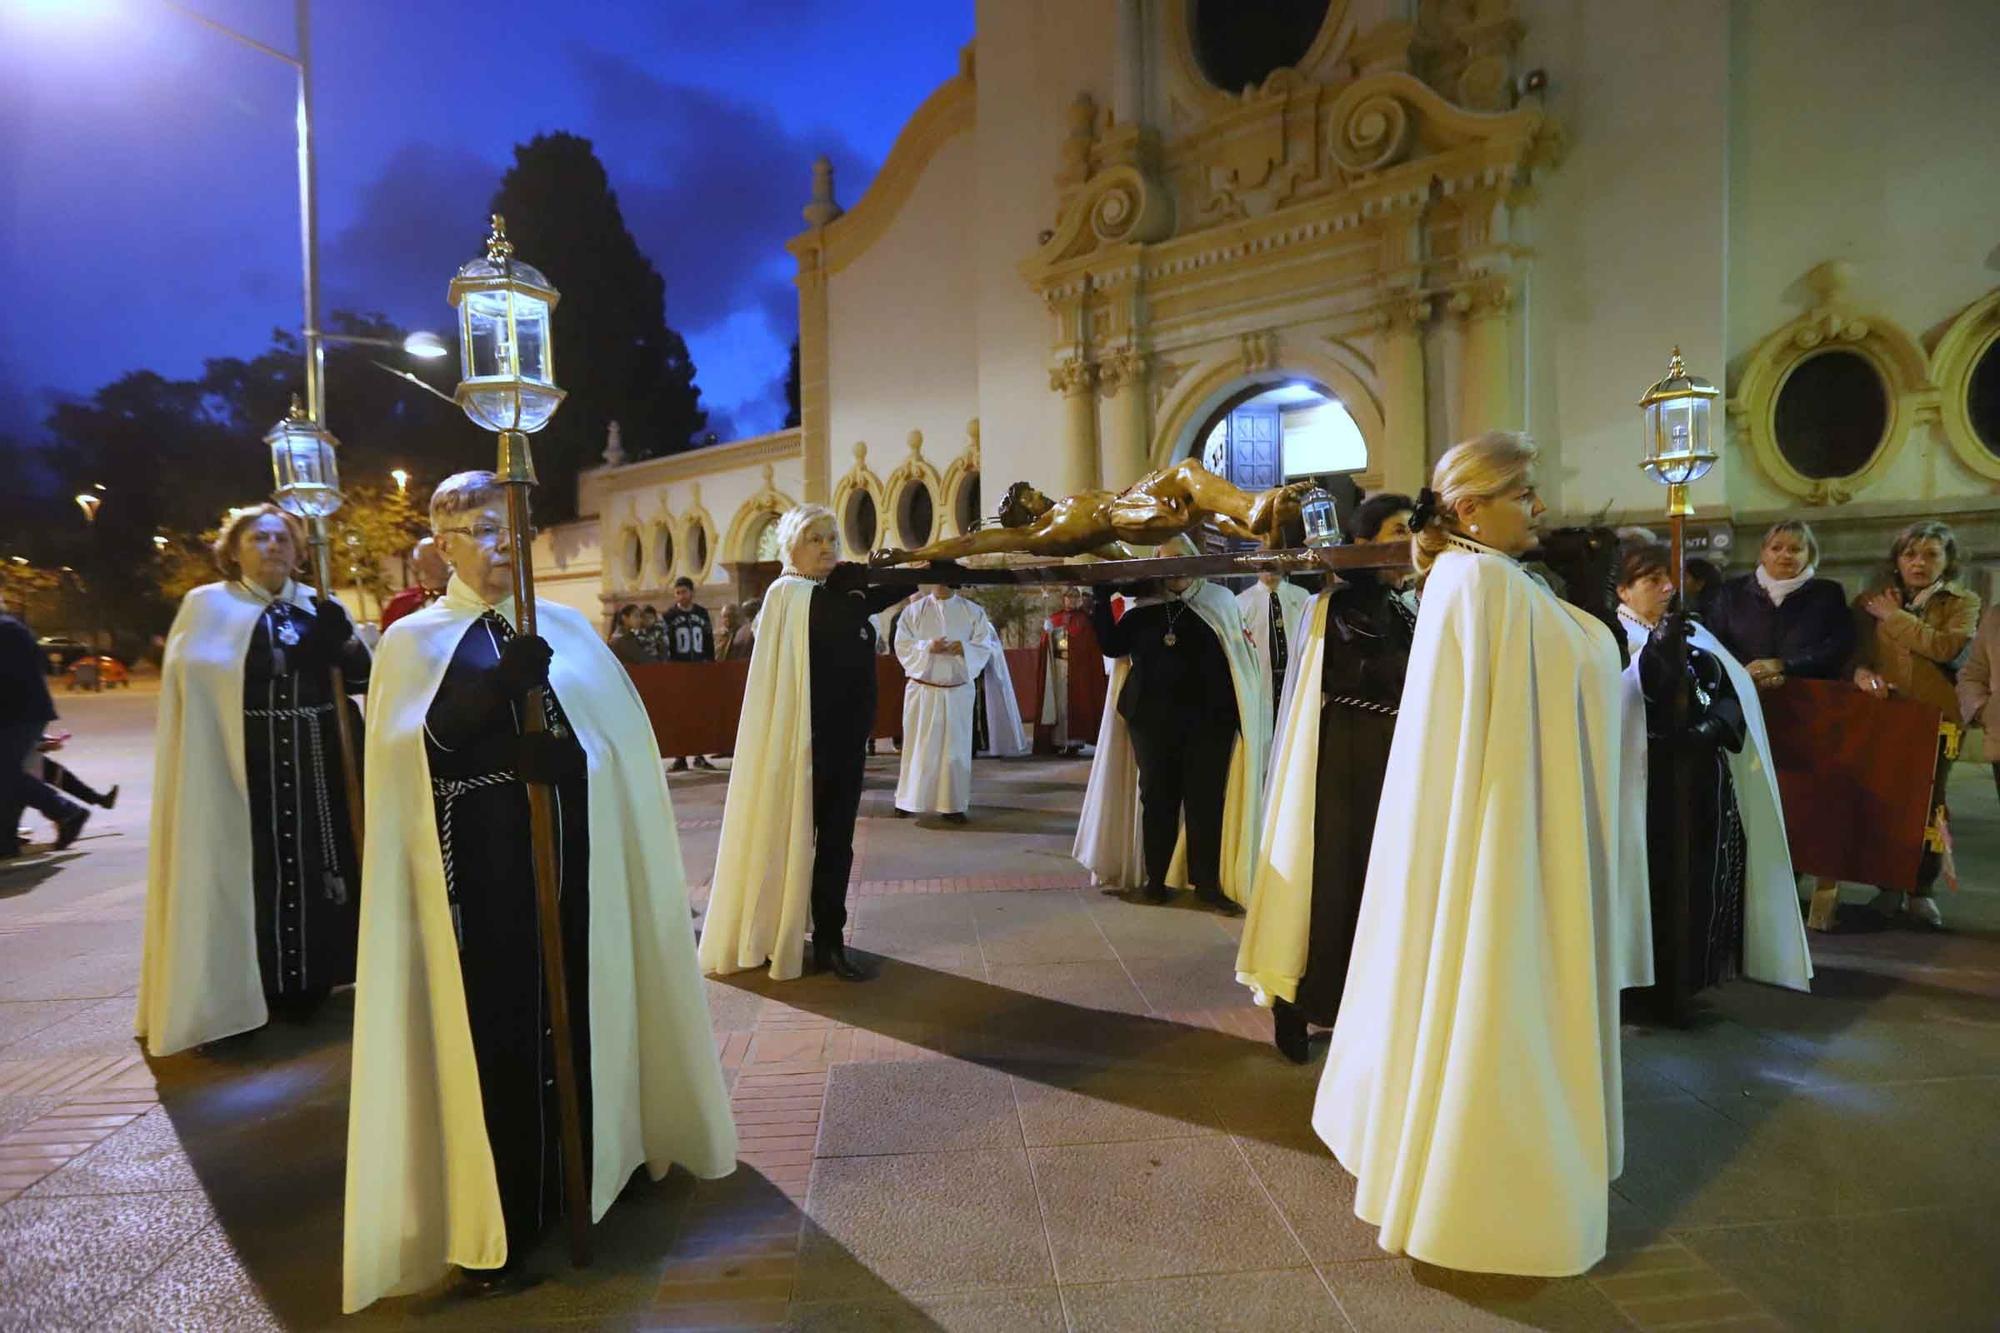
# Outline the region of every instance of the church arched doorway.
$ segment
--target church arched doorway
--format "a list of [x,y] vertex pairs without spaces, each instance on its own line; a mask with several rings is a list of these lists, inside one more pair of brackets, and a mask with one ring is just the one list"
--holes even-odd
[[1191,438],[1188,452],[1210,470],[1248,490],[1261,490],[1306,477],[1323,478],[1365,472],[1369,466],[1368,446],[1360,427],[1340,399],[1308,380],[1290,379],[1248,385],[1229,395],[1208,414]]

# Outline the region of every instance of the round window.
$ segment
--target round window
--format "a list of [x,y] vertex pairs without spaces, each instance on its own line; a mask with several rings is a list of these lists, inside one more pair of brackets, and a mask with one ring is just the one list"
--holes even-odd
[[706,572],[709,558],[709,543],[706,525],[698,520],[691,525],[689,534],[690,550],[689,574],[698,575]]
[[980,480],[977,471],[966,473],[959,483],[954,501],[954,521],[959,532],[964,533],[972,531],[981,525],[982,519],[980,504]]
[[1326,18],[1330,5],[1328,0],[1197,0],[1193,5],[1192,37],[1197,61],[1204,76],[1215,86],[1231,94],[1260,85],[1275,71],[1297,65],[1308,53]]
[[1859,352],[1837,349],[1816,354],[1798,363],[1785,378],[1776,397],[1773,425],[1776,442],[1786,461],[1803,476],[1815,480],[1844,478],[1861,472],[1885,440],[1890,409],[1888,386],[1873,362]]
[[655,552],[656,568],[662,582],[673,573],[676,552],[672,528],[663,522],[656,530],[655,543]]
[[639,579],[643,567],[644,557],[644,548],[642,538],[636,530],[627,530],[623,544],[622,561],[627,582],[634,583]]
[[2000,335],[1996,335],[1986,345],[1975,361],[1968,379],[1968,415],[1976,438],[1990,452],[2000,456]]
[[897,503],[897,526],[904,546],[908,548],[920,547],[930,542],[935,520],[933,500],[928,486],[920,480],[913,480],[905,484]]
[[878,519],[875,503],[871,494],[864,489],[856,489],[850,493],[845,505],[842,520],[843,537],[849,549],[865,553],[873,550],[876,538]]

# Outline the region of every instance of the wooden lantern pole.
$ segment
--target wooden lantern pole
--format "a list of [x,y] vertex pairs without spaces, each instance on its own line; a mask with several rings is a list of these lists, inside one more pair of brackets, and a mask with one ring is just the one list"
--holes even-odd
[[1691,655],[1684,585],[1685,516],[1692,511],[1685,482],[1669,485],[1670,575],[1673,586],[1668,657],[1672,686],[1668,751],[1674,806],[1674,836],[1672,840],[1666,916],[1667,946],[1659,952],[1668,976],[1655,978],[1665,1002],[1667,1020],[1678,1027],[1687,1024],[1692,996],[1688,946],[1690,922],[1691,854],[1694,762],[1688,743],[1692,726],[1692,701],[1689,674]]
[[[589,1194],[585,1173],[580,1100],[575,1061],[559,898],[559,877],[554,792],[546,783],[527,782],[533,864],[544,976],[554,1042],[566,1208],[573,1266],[586,1267],[591,1263]],[[498,480],[505,486],[518,634],[532,637],[537,631],[532,560],[531,488],[536,485],[529,436],[514,430],[499,434]],[[523,724],[526,734],[546,734],[545,688],[537,686],[526,695]]]

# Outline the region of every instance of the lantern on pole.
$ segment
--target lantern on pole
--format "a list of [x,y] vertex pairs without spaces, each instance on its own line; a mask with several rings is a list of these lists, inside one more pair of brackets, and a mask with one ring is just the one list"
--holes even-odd
[[[502,216],[493,214],[484,254],[462,265],[449,284],[448,299],[458,312],[462,374],[454,399],[476,425],[498,434],[497,478],[506,488],[517,630],[526,637],[536,633],[529,490],[536,482],[529,436],[545,427],[565,395],[554,381],[551,315],[560,295],[541,271],[515,258]],[[559,882],[553,788],[529,781],[530,829],[544,984],[554,1044],[565,1194],[573,1264],[580,1267],[589,1263],[590,1210],[582,1145],[582,1124],[559,906]],[[542,688],[535,688],[524,701],[522,728],[532,734],[550,730]]]
[[1638,402],[1643,411],[1645,440],[1642,467],[1658,481],[1669,487],[1669,516],[1683,517],[1694,512],[1686,494],[1688,485],[1706,475],[1718,458],[1711,446],[1711,411],[1719,391],[1712,383],[1687,373],[1679,346],[1674,347],[1667,376],[1653,384]]
[[1300,500],[1300,512],[1305,534],[1305,544],[1309,547],[1326,547],[1344,544],[1345,538],[1339,524],[1336,505],[1330,493],[1322,487],[1315,486]]

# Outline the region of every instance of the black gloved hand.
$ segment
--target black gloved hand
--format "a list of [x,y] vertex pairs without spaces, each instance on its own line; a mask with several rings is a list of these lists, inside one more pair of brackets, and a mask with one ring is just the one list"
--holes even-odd
[[511,639],[502,647],[494,675],[497,684],[508,698],[515,699],[525,695],[529,690],[546,684],[553,654],[550,645],[538,635],[520,635]]
[[337,662],[342,650],[353,637],[353,625],[343,605],[335,598],[323,597],[316,600],[311,622],[292,652],[294,662],[300,667],[324,668]]
[[583,777],[587,768],[587,756],[573,735],[566,734],[559,736],[548,733],[531,733],[519,736],[515,770],[525,782],[552,785]]

